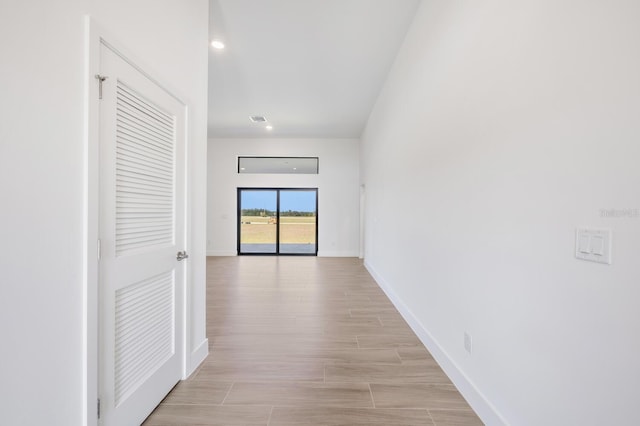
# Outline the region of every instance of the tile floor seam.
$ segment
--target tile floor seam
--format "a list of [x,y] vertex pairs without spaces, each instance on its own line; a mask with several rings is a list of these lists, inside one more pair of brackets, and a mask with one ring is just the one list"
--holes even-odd
[[434,426],[438,426],[437,425],[431,413],[430,409],[426,409],[427,412]]
[[220,403],[221,406],[224,405],[225,402],[234,386],[236,382],[234,381],[229,388],[223,399]]
[[272,405],[271,408],[268,419],[267,420],[267,426],[271,426],[270,425],[271,420],[275,406]]
[[371,387],[371,383],[369,382],[367,383],[369,390],[369,391],[371,398],[374,410],[376,408],[376,404],[375,401]]

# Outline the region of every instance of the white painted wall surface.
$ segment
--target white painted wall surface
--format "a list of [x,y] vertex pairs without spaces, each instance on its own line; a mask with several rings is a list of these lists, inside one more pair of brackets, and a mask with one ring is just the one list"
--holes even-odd
[[[523,2],[424,0],[372,114],[363,137],[361,154],[362,180],[366,185],[366,263],[440,359],[488,424],[535,425],[637,425],[640,372],[640,266],[640,218],[638,212],[640,200],[640,5],[638,1],[527,1]],[[613,264],[609,266],[574,259],[575,231],[578,226],[613,229]],[[466,354],[462,344],[465,330],[473,336],[473,355]],[[619,209],[621,217],[601,218],[601,209]]]
[[[358,140],[345,139],[210,139],[208,151],[208,219],[207,226],[208,254],[222,256],[237,255],[237,187],[301,187],[318,188],[318,255],[327,257],[358,256],[359,245],[359,144]],[[319,175],[253,174],[237,174],[237,156],[298,156],[319,157]]]
[[0,200],[0,337],[0,424],[70,426],[83,424],[83,325],[82,320],[83,298],[82,257],[83,237],[83,202],[85,15],[89,14],[134,55],[148,72],[171,89],[189,105],[192,196],[193,202],[192,227],[201,231],[193,234],[191,254],[194,334],[194,346],[204,340],[205,266],[205,209],[208,4],[206,0],[181,1],[171,0],[111,0],[107,2],[74,0],[25,2],[9,0],[0,2],[0,86]]

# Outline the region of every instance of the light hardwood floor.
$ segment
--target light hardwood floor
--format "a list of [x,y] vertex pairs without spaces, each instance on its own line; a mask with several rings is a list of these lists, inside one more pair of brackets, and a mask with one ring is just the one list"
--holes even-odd
[[403,425],[474,426],[482,423],[449,380],[368,273],[360,260],[348,258],[288,257],[210,257],[207,261],[207,321],[210,355],[190,379],[177,385],[144,424],[148,426],[191,425]]

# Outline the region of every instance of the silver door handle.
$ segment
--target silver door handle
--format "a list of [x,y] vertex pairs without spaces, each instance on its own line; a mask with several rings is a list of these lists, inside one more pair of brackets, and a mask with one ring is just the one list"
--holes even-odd
[[189,256],[186,251],[179,251],[177,254],[177,260],[180,261],[187,259]]

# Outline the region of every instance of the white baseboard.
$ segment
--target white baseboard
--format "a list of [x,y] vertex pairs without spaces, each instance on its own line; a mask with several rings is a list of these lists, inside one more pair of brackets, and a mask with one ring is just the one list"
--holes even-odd
[[371,264],[365,261],[364,265],[371,275],[418,337],[463,396],[485,424],[492,426],[505,426],[509,424],[493,405],[481,392],[465,374],[455,362],[438,343],[427,329],[393,290],[391,286],[376,271]]
[[189,371],[187,371],[187,377],[189,377],[207,357],[209,353],[208,339],[204,339],[201,343],[195,350],[191,352],[189,366]]
[[213,250],[209,250],[206,252],[206,256],[217,256],[226,257],[233,256],[237,256],[237,251]]
[[356,258],[358,257],[358,253],[357,252],[345,251],[325,251],[319,250],[318,253],[318,257],[352,257]]

